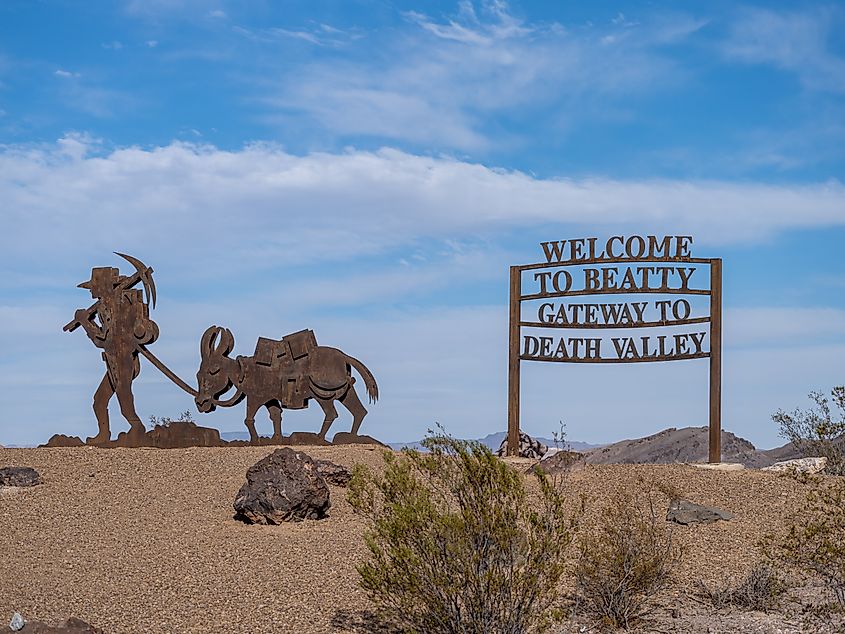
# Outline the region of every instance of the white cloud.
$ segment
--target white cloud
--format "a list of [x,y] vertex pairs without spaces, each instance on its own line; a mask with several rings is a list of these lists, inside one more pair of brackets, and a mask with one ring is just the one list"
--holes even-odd
[[66,78],[79,78],[80,74],[76,72],[73,72],[62,69],[58,69],[53,72],[57,77]]
[[732,26],[728,39],[722,43],[722,51],[727,57],[747,63],[768,64],[796,73],[807,88],[832,92],[845,92],[845,58],[833,52],[830,42],[832,34],[845,24],[840,10],[831,8],[777,12],[770,9],[743,9]]
[[152,48],[154,48],[158,46],[159,42],[156,40],[147,40],[145,43],[147,47]]
[[[181,143],[155,148],[122,148],[103,154],[90,139],[74,135],[52,146],[7,146],[0,155],[0,195],[10,213],[0,243],[8,258],[28,253],[31,244],[61,255],[154,245],[171,261],[187,256],[212,259],[206,251],[209,241],[231,245],[233,262],[246,268],[269,257],[286,262],[340,260],[356,255],[382,252],[424,237],[437,239],[495,233],[532,224],[585,224],[610,231],[633,226],[643,230],[685,232],[709,244],[765,239],[783,230],[845,224],[845,187],[837,181],[799,185],[776,185],[706,181],[582,179],[537,179],[520,172],[496,169],[447,158],[422,157],[392,150],[296,156],[270,145],[254,145],[237,152]],[[249,246],[261,242],[260,253]]]

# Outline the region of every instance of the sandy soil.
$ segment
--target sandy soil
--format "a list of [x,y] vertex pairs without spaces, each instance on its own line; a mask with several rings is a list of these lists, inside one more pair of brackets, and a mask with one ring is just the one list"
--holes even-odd
[[[0,466],[32,466],[40,472],[44,483],[34,488],[0,490],[0,624],[16,610],[28,617],[52,622],[74,615],[113,633],[162,632],[301,632],[366,631],[365,611],[372,607],[357,584],[355,565],[367,556],[361,537],[365,526],[344,500],[344,490],[332,487],[330,519],[278,526],[247,526],[233,519],[232,500],[244,481],[246,469],[273,450],[267,447],[156,449],[98,449],[85,447],[58,449],[0,449]],[[782,530],[786,515],[801,502],[807,488],[793,479],[757,471],[718,472],[677,465],[595,465],[569,476],[567,485],[575,494],[586,493],[591,508],[597,507],[617,487],[642,479],[676,487],[692,500],[731,511],[736,519],[705,526],[677,528],[676,535],[685,552],[675,588],[661,599],[659,631],[734,632],[813,631],[796,616],[714,613],[687,597],[696,579],[720,584],[739,579],[758,558],[757,542],[766,532]],[[360,461],[378,468],[382,461],[380,450],[362,446],[301,448],[316,458],[326,458],[348,466]],[[572,622],[559,631],[590,631]]]

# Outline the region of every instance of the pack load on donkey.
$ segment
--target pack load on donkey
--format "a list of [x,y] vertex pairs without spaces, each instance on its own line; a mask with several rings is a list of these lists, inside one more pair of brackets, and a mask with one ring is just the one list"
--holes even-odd
[[283,408],[290,409],[302,409],[308,406],[307,400],[310,396],[306,383],[310,362],[309,356],[318,346],[313,330],[306,329],[284,336],[280,341],[259,336],[256,346],[254,356],[256,364],[271,368],[271,374],[280,381],[279,399]]

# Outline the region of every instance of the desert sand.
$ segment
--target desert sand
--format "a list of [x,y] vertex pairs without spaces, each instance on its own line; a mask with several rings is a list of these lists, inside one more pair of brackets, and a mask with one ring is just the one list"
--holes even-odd
[[[76,616],[111,633],[316,632],[363,631],[363,613],[373,608],[359,586],[355,566],[368,556],[361,537],[365,527],[346,502],[344,489],[331,487],[332,506],[329,519],[274,526],[250,526],[233,519],[232,503],[249,467],[274,449],[270,447],[160,449],[103,449],[83,448],[0,449],[0,466],[30,466],[41,472],[42,486],[0,489],[0,617],[4,624],[14,611],[49,622]],[[593,511],[615,488],[644,478],[680,489],[688,499],[732,512],[734,521],[674,529],[684,553],[674,588],[660,600],[666,615],[682,603],[681,613],[661,626],[665,631],[799,631],[799,621],[785,617],[695,616],[704,609],[682,597],[698,579],[720,584],[739,579],[758,559],[757,541],[767,532],[782,530],[786,516],[802,501],[808,487],[792,478],[754,470],[719,472],[682,465],[590,465],[566,478],[573,500],[583,492]],[[297,448],[316,458],[326,458],[350,467],[359,461],[377,468],[382,464],[381,449],[362,446]],[[658,513],[664,513],[669,498],[660,497]],[[531,461],[514,459],[514,464],[524,470]],[[594,515],[591,510],[584,519],[587,531]]]

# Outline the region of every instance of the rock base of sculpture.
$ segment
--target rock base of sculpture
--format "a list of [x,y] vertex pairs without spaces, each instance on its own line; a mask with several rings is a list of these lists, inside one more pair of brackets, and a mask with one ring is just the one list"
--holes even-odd
[[228,441],[221,439],[219,431],[213,428],[203,427],[191,422],[175,421],[166,426],[157,426],[143,433],[121,432],[114,440],[87,444],[77,437],[56,434],[40,447],[69,447],[92,446],[103,448],[114,448],[118,447],[133,448],[147,447],[165,449],[196,447],[278,446],[323,446],[357,444],[373,444],[387,447],[384,444],[369,436],[340,432],[335,435],[331,443],[310,432],[294,432],[279,439],[271,437],[260,437],[257,441],[239,440]]
[[347,432],[337,432],[334,436],[331,444],[335,445],[358,444],[372,444],[381,446],[387,448],[387,445],[367,435],[360,435]]

